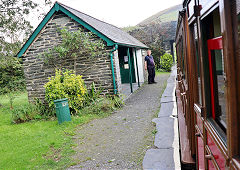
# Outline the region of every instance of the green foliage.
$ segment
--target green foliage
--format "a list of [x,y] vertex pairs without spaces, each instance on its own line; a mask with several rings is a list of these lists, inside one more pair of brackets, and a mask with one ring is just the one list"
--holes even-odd
[[[181,5],[178,5],[162,11],[144,20],[134,27],[131,27],[131,29],[125,28],[124,30],[128,32],[128,33],[142,42],[152,49],[152,51],[154,59],[155,59],[156,66],[159,70],[159,62],[156,62],[157,61],[159,61],[160,56],[161,56],[165,53],[164,51],[166,51],[170,50],[170,45],[169,40],[174,40],[175,38],[177,22],[178,15],[178,11],[182,8]],[[161,40],[161,44],[159,43],[155,43],[155,42],[160,40],[159,39]],[[153,52],[154,50],[153,50],[156,46],[156,52]],[[157,49],[163,49],[163,51],[162,51]],[[158,54],[156,53],[160,53],[160,55]]]
[[165,52],[163,49],[164,43],[163,45],[163,41],[159,38],[156,38],[154,42],[151,43],[150,48],[152,52],[152,55],[154,59],[155,63],[155,67],[156,69],[160,69],[160,58]]
[[[79,116],[72,116],[72,122],[65,122],[61,125],[58,125],[57,120],[54,118],[42,121],[32,121],[24,123],[18,124],[14,124],[10,123],[12,120],[12,111],[8,108],[10,107],[9,102],[5,95],[0,95],[0,103],[3,105],[0,108],[0,140],[1,138],[0,147],[0,161],[1,169],[47,169],[66,169],[72,165],[74,161],[72,158],[74,151],[73,149],[74,143],[73,137],[68,134],[74,134],[76,127],[89,122],[94,119],[102,118],[108,116],[107,114],[100,115],[94,114],[96,115],[90,114]],[[19,93],[14,101],[13,105],[16,109],[24,105],[28,105],[27,94],[26,92],[22,93]]]
[[25,84],[23,71],[21,63],[21,60],[15,57],[16,53],[17,53],[19,48],[20,48],[20,42],[12,43],[5,42],[3,39],[0,39],[0,94],[3,94],[8,93],[12,91],[22,90],[25,89]]
[[158,131],[157,131],[156,127],[153,131],[152,129],[152,134],[155,135],[156,135]]
[[122,98],[118,96],[107,96],[101,95],[102,89],[96,89],[95,85],[96,84],[92,83],[91,87],[85,97],[85,105],[78,113],[79,115],[88,114],[100,114],[109,113],[119,108],[121,108],[124,103]]
[[19,60],[18,59],[11,56],[10,55],[8,59],[5,59],[5,57],[1,57],[0,55],[0,94],[3,94],[8,93],[12,91],[23,90],[25,89],[25,83],[24,76],[21,64]]
[[160,64],[162,69],[168,72],[172,71],[171,70],[172,65],[173,67],[173,59],[172,55],[171,55],[167,53],[166,53],[162,56],[161,57]]
[[100,88],[101,89],[96,89],[96,87],[94,81],[91,85],[91,87],[88,91],[85,96],[85,101],[84,103],[85,107],[90,105],[96,101],[98,99],[102,97],[101,95],[102,89]]
[[80,110],[79,110],[78,114],[81,116],[87,114],[100,114],[105,113],[111,111],[112,111],[113,106],[111,102],[106,98],[102,98],[104,97],[100,98],[99,98],[95,100],[91,103],[86,106]]
[[110,113],[115,110],[122,107],[123,103],[124,105],[122,98],[121,98],[117,96],[101,96],[97,98],[80,110],[78,111],[79,115],[91,114],[95,114],[100,115],[105,113]]
[[45,98],[48,103],[50,108],[54,108],[54,100],[65,98],[68,98],[69,107],[73,114],[77,112],[82,108],[84,104],[84,100],[87,92],[87,90],[85,86],[84,81],[80,75],[76,75],[73,71],[65,70],[66,71],[56,70],[55,75],[50,78],[49,77],[49,82],[44,85],[44,86],[46,90]]
[[125,26],[127,27],[123,27],[122,30],[126,31],[124,32],[129,32],[135,30],[139,28],[138,26]]
[[[60,29],[58,30],[61,36],[62,41],[61,44],[60,44],[56,46],[44,53],[44,62],[47,64],[52,64],[56,66],[54,67],[57,67],[56,62],[56,58],[59,59],[63,59],[72,58],[76,60],[76,58],[80,55],[87,55],[89,58],[93,58],[99,55],[101,55],[103,50],[105,46],[104,42],[100,39],[96,39],[96,35],[91,32],[86,32],[82,29],[80,28],[78,29],[80,30],[71,32],[64,28],[65,29]],[[63,62],[62,62],[60,68],[65,63]],[[74,64],[74,69],[76,72],[76,67]]]
[[10,109],[13,109],[13,102],[16,97],[13,93],[8,93],[7,95],[8,99],[9,97]]
[[[32,0],[1,0],[0,5],[0,94],[8,93],[12,91],[21,90],[25,89],[25,83],[23,73],[22,65],[22,61],[16,57],[16,55],[20,49],[22,45],[22,40],[28,36],[32,31],[32,27],[30,23],[27,19],[30,12],[37,11],[39,12],[41,7],[40,3],[36,2]],[[50,0],[45,0],[45,7],[51,3]]]
[[[33,10],[39,12],[41,4],[37,2],[32,0],[1,0],[0,11],[0,32],[4,34],[5,38],[10,38],[11,42],[15,42],[22,38],[22,37],[30,35],[31,32],[33,27],[31,25],[29,20],[26,19],[29,17],[30,10],[32,12]],[[51,0],[45,0],[45,6],[51,4]],[[40,10],[43,11],[43,9]]]
[[24,104],[26,105],[22,105],[17,108],[14,108],[12,111],[12,122],[15,123],[21,123],[36,119],[40,119],[42,118],[39,112],[39,108],[36,105],[32,104]]
[[124,105],[123,98],[122,96],[117,96],[113,95],[115,96],[111,96],[111,99],[114,104],[115,108],[120,108]]
[[[44,104],[38,99],[36,99],[34,103],[26,103],[22,105],[17,107],[18,108],[13,108],[13,102],[12,104],[10,100],[10,108],[12,108],[11,112],[12,114],[12,123],[17,123],[15,124],[26,122],[33,120],[48,119],[50,115],[53,115],[53,110],[50,110],[48,106]],[[14,98],[15,100],[17,98],[17,94],[12,93],[11,95],[15,97]]]
[[164,48],[166,44],[165,43],[167,42],[164,42],[164,34],[163,36],[162,31],[160,28],[160,24],[158,23],[152,23],[146,26],[137,26],[136,29],[134,29],[128,30],[128,33],[139,40],[145,44],[151,49],[152,53],[152,55],[154,58],[156,69],[159,69],[160,67],[160,56],[161,56],[165,53],[165,49]]

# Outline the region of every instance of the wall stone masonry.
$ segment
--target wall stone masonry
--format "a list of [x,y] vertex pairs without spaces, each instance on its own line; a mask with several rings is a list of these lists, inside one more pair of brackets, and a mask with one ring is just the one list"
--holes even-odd
[[115,76],[116,86],[118,90],[118,92],[120,92],[121,94],[122,88],[121,83],[122,85],[121,80],[120,69],[119,60],[118,51],[117,49],[114,53],[114,58],[115,64],[114,62],[115,69],[114,67],[115,71]]
[[[59,12],[54,15],[41,32],[36,39],[31,45],[23,58],[24,73],[25,75],[29,101],[33,102],[35,98],[38,98],[44,102],[45,94],[44,84],[48,82],[48,78],[55,74],[55,67],[50,64],[45,64],[41,56],[45,52],[49,49],[61,43],[61,35],[57,32],[57,28],[65,28],[71,31],[77,31],[80,27],[87,31],[86,29],[63,13]],[[82,75],[85,82],[88,87],[94,82],[97,88],[103,88],[103,94],[113,94],[113,84],[111,66],[110,58],[109,54],[113,47],[109,47],[105,46],[105,48],[102,52],[103,54],[97,57],[93,60],[88,56],[78,56],[76,63],[76,73]],[[63,68],[74,70],[74,59],[59,60],[54,64],[59,65],[63,65]],[[115,70],[115,75],[120,75],[119,70],[120,72],[119,66],[114,66]],[[119,76],[117,76],[116,81],[117,89],[120,85]],[[117,57],[114,57],[114,63],[118,63],[118,61],[115,61]],[[94,38],[98,38],[97,36]]]

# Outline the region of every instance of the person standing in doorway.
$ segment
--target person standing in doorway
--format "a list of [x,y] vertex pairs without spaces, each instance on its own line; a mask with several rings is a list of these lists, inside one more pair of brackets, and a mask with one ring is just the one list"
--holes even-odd
[[145,58],[145,70],[149,71],[148,72],[148,84],[151,84],[156,83],[155,80],[155,63],[152,55],[151,54],[151,50],[147,50],[147,56]]

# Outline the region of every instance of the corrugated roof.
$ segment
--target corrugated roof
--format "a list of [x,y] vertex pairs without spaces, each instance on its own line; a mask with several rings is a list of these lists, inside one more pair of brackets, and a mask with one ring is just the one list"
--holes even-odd
[[117,27],[108,23],[102,21],[86,14],[81,12],[66,5],[61,3],[57,2],[59,5],[63,7],[76,16],[91,26],[104,35],[116,43],[123,44],[140,47],[147,48],[149,48],[135,38],[128,34],[128,33]]

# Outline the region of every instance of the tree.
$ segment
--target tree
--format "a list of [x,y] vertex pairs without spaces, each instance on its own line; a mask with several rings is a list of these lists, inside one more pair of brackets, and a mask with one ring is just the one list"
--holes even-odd
[[[13,43],[22,39],[29,35],[32,31],[32,26],[28,20],[26,19],[28,16],[31,10],[35,10],[39,11],[41,7],[39,3],[34,2],[31,0],[0,0],[0,32],[5,39],[10,39],[10,42]],[[45,0],[45,5],[48,5],[52,2],[49,0]]]
[[159,37],[157,36],[154,42],[152,42],[149,46],[152,51],[152,55],[153,55],[156,66],[156,69],[160,69],[161,67],[160,63],[161,57],[165,52],[164,48],[163,50],[164,44],[161,36]]
[[8,93],[12,91],[21,90],[22,90],[25,88],[24,77],[21,62],[21,60],[15,57],[14,58],[15,51],[16,51],[20,48],[21,44],[21,43],[18,42],[14,43],[9,43],[1,39],[0,42],[1,46],[0,44],[0,94]]
[[[67,58],[73,58],[74,60],[74,70],[76,73],[76,63],[77,57],[82,55],[86,55],[90,56],[87,58],[92,59],[99,55],[103,55],[105,46],[103,40],[96,38],[96,35],[91,32],[86,32],[82,29],[80,28],[78,29],[80,30],[71,32],[64,28],[58,30],[60,33],[62,41],[59,45],[55,46],[51,49],[50,49],[46,52],[42,56],[46,64],[49,64],[54,65],[55,69],[59,67],[58,64],[55,64],[57,59],[62,59],[62,61],[60,64],[60,69],[64,65]],[[92,67],[94,67],[94,62],[96,62],[96,60],[92,60]]]
[[165,48],[164,35],[165,34],[163,31],[161,26],[161,22],[160,21],[158,22],[152,22],[147,25],[129,28],[125,28],[125,30],[127,30],[129,34],[136,38],[148,46],[152,51],[152,55],[153,55],[156,66],[156,69],[160,69],[160,56],[161,56],[165,53],[164,46]]
[[[43,7],[38,3],[34,2],[31,0],[0,0],[0,93],[5,93],[17,90],[21,90],[25,88],[24,81],[23,71],[21,63],[21,60],[16,57],[16,55],[20,49],[23,43],[23,39],[29,35],[32,31],[32,27],[29,20],[26,19],[31,11],[34,10],[38,11]],[[45,0],[45,5],[49,5],[51,0]]]

